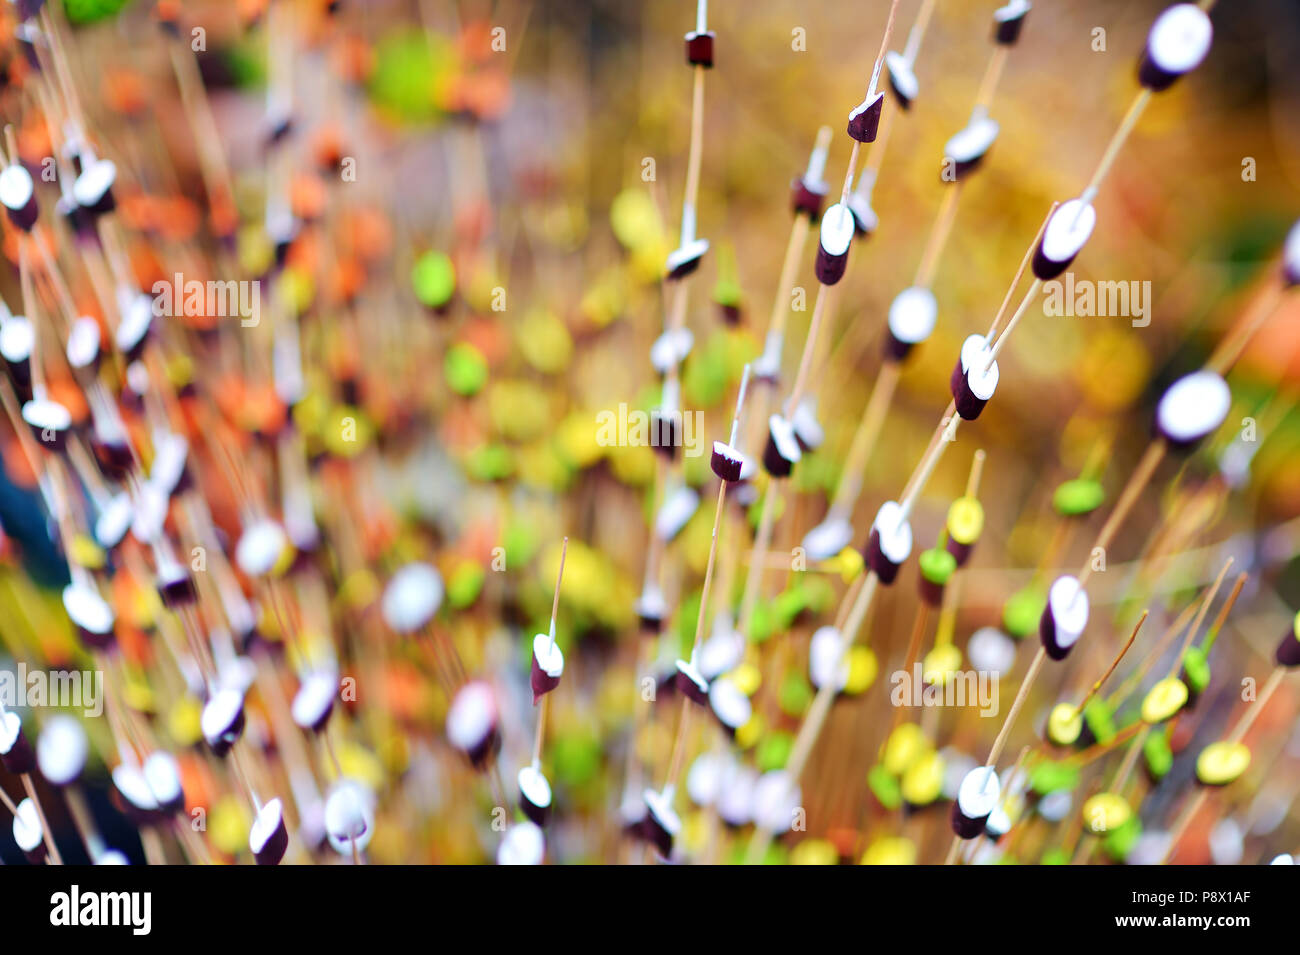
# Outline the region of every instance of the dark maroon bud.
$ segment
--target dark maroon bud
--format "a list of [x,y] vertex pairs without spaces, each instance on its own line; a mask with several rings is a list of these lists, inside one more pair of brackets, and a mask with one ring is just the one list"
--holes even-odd
[[113,769],[111,774],[118,801],[128,818],[138,825],[146,825],[157,820],[159,813],[159,806],[153,795],[144,772],[138,766],[123,762]]
[[1061,205],[1051,217],[1033,257],[1032,268],[1036,277],[1045,281],[1054,279],[1067,269],[1089,239],[1096,222],[1096,212],[1092,205],[1080,199],[1071,199]]
[[714,473],[722,480],[729,483],[739,482],[744,462],[744,455],[732,446],[719,441],[713,441],[711,467]]
[[973,551],[973,543],[963,543],[959,542],[953,537],[949,536],[946,547],[946,549],[956,560],[958,568],[964,566]]
[[661,794],[652,790],[646,790],[644,798],[647,809],[644,828],[645,837],[664,859],[671,856],[674,841],[681,830],[680,818],[672,807],[672,789]]
[[44,398],[33,398],[22,405],[22,415],[36,441],[47,450],[62,451],[65,447],[72,425],[71,415],[67,408],[52,399]]
[[517,779],[520,796],[520,807],[525,816],[537,826],[544,827],[548,821],[552,806],[552,789],[546,777],[536,766],[526,766],[519,771]]
[[452,745],[466,754],[474,767],[484,770],[501,747],[498,710],[494,695],[489,685],[481,681],[474,681],[466,684],[459,690],[447,714],[446,723],[447,736]]
[[336,674],[329,670],[310,673],[302,681],[291,705],[291,715],[296,725],[302,729],[316,733],[323,731],[327,725],[333,710],[338,688],[338,682]]
[[668,280],[679,280],[692,273],[697,269],[703,257],[707,253],[709,246],[708,240],[700,238],[696,239],[688,239],[684,237],[682,245],[669,254],[666,265]]
[[881,549],[879,532],[873,527],[870,531],[867,544],[864,550],[864,558],[869,569],[875,571],[883,583],[887,584],[892,583],[898,571],[898,566],[889,561],[885,558]]
[[481,770],[486,768],[501,749],[502,739],[499,730],[494,730],[491,734],[474,747],[467,751],[467,755],[472,765]]
[[885,61],[890,87],[901,109],[908,110],[919,92],[919,83],[915,75],[912,62],[902,55],[890,50],[886,55]]
[[241,627],[235,628],[233,635],[236,646],[241,654],[251,655],[255,649],[262,650],[274,657],[282,655],[286,649],[283,640],[269,640],[254,624]]
[[893,583],[901,566],[888,559],[883,552],[879,532],[876,528],[871,528],[865,553],[866,562],[869,568],[876,573],[882,584],[889,585]]
[[692,661],[677,660],[676,665],[676,687],[694,702],[700,705],[708,705],[709,685]]
[[1300,666],[1300,638],[1293,625],[1284,635],[1276,650],[1275,657],[1277,665],[1285,667],[1295,667]]
[[827,286],[836,284],[846,272],[849,249],[856,230],[855,220],[850,210],[839,202],[827,209],[820,226],[820,240],[815,270],[818,281]]
[[991,813],[984,830],[984,835],[990,842],[995,844],[1010,831],[1010,818],[1004,813]]
[[144,396],[149,392],[150,386],[148,370],[140,360],[134,360],[127,366],[125,379],[120,394],[120,400],[123,407],[137,413],[144,412]]
[[968,125],[948,140],[944,147],[945,171],[951,171],[953,177],[947,181],[960,180],[976,170],[995,142],[1000,130],[1000,125],[981,111],[972,116]]
[[368,845],[373,837],[375,824],[373,794],[363,784],[343,778],[334,784],[326,798],[322,822],[329,844],[340,855],[360,854]]
[[884,100],[884,92],[878,92],[866,99],[850,113],[847,131],[849,136],[860,143],[872,143],[876,138]]
[[964,840],[969,840],[977,837],[983,830],[988,817],[974,818],[974,819],[966,817],[959,807],[958,803],[954,800],[950,813],[950,825],[955,835]]
[[950,379],[950,387],[957,412],[963,420],[976,420],[996,390],[999,378],[999,369],[996,360],[990,361],[990,350],[984,336],[975,333],[966,339]]
[[535,706],[543,695],[552,691],[559,685],[564,669],[564,658],[552,635],[539,633],[534,637],[530,682]]
[[1209,15],[1193,3],[1180,3],[1166,9],[1154,22],[1148,35],[1146,46],[1139,63],[1138,76],[1142,85],[1156,92],[1162,91],[1170,86],[1181,76],[1196,68],[1209,52],[1213,37],[1213,29]]
[[662,667],[654,675],[656,690],[656,702],[665,702],[675,697],[679,691],[678,682],[678,674],[675,666]]
[[119,352],[131,363],[138,361],[142,356],[149,340],[154,318],[153,299],[145,293],[124,296],[121,320],[115,333],[115,343]]
[[769,419],[769,439],[766,446],[763,459],[765,468],[772,477],[781,478],[788,477],[801,456],[801,450],[792,424],[780,415],[772,415]]
[[275,263],[277,267],[282,267],[286,260],[289,249],[298,236],[300,229],[299,221],[289,211],[284,211],[276,215],[268,216],[265,227],[266,234],[272,241],[275,252]]
[[908,356],[914,346],[926,340],[934,329],[937,317],[937,303],[933,294],[927,287],[914,286],[900,292],[891,303],[884,340],[884,351],[887,359],[900,362]]
[[114,163],[108,159],[90,160],[82,169],[74,183],[72,194],[77,203],[93,218],[112,212],[116,208],[113,190],[117,171]]
[[660,632],[667,614],[666,602],[662,593],[658,587],[648,584],[637,601],[635,610],[642,629],[647,635],[652,635]]
[[655,451],[671,460],[675,458],[677,449],[681,442],[681,417],[679,413],[667,411],[662,408],[656,408],[651,411],[650,422],[651,429],[650,442]]
[[216,756],[224,757],[242,734],[245,724],[244,698],[242,693],[234,689],[227,688],[216,691],[206,702],[201,715],[201,730],[206,741]]
[[693,31],[685,35],[685,42],[686,58],[689,65],[707,68],[712,68],[714,64],[714,47],[715,35],[713,31]]
[[1031,8],[1030,0],[1010,0],[1005,5],[994,12],[994,41],[1000,45],[1014,45],[1018,40],[1027,14]]
[[22,231],[30,232],[38,218],[39,208],[35,193],[34,183],[30,174],[20,162],[15,162],[0,172],[0,204],[4,205],[10,221]]
[[163,604],[169,608],[192,605],[197,601],[197,590],[194,580],[186,569],[178,563],[172,563],[167,566],[160,567],[156,584],[157,589]]
[[996,772],[989,767],[980,766],[968,772],[962,781],[951,811],[950,820],[954,833],[962,839],[972,839],[983,832],[990,815],[996,807],[1000,794],[1000,785]]
[[124,431],[120,430],[119,426],[107,424],[102,420],[97,420],[91,434],[91,444],[97,463],[106,476],[115,480],[123,479],[132,471],[135,461],[133,453]]
[[900,505],[893,501],[886,501],[879,510],[872,526],[864,556],[867,564],[877,575],[882,584],[888,585],[893,583],[901,566],[910,555],[912,544],[912,531]]
[[830,131],[828,127],[823,127],[819,134],[804,174],[792,183],[793,196],[792,200],[793,210],[796,215],[802,213],[807,215],[810,220],[815,220],[820,213],[822,203],[830,188],[823,180],[828,153]]
[[882,347],[881,352],[884,361],[901,362],[909,355],[913,347],[910,343],[902,342],[887,328],[882,338]]
[[811,398],[806,398],[800,402],[791,421],[801,452],[808,452],[816,450],[824,442],[825,432],[815,415],[815,401]]
[[70,192],[57,199],[55,208],[56,214],[64,219],[77,242],[86,245],[98,247],[99,243],[99,237],[96,229],[93,215],[78,204]]
[[966,817],[954,800],[950,814],[951,827],[955,835],[966,840],[973,839],[982,832],[988,817],[971,819]]
[[1086,591],[1082,590],[1077,579],[1072,576],[1067,575],[1057,578],[1050,589],[1047,603],[1040,619],[1040,639],[1048,657],[1055,661],[1064,660],[1087,626],[1089,614],[1089,603]]
[[63,589],[62,602],[82,641],[94,649],[106,649],[111,646],[114,640],[115,615],[111,607],[100,595],[91,582],[79,582],[75,580]]
[[20,717],[10,710],[0,710],[0,763],[8,773],[17,776],[32,772],[35,767],[35,754],[24,734]]
[[792,180],[792,209],[795,214],[804,214],[815,221],[821,210],[822,203],[830,188],[823,182],[810,182],[805,178]]
[[736,685],[731,679],[716,679],[711,684],[708,699],[711,710],[725,732],[730,736],[734,737],[737,731],[751,720],[753,710],[751,701]]
[[919,577],[919,593],[923,601],[931,607],[939,607],[942,602],[945,585],[931,580],[922,573]]
[[625,793],[619,809],[619,814],[623,832],[627,837],[636,841],[649,841],[647,830],[647,822],[648,812],[644,801],[642,797],[630,791]]
[[285,856],[288,845],[288,834],[284,819],[281,801],[274,797],[259,809],[249,835],[249,847],[258,865],[278,865]]
[[155,438],[155,451],[150,470],[150,482],[166,497],[183,493],[193,486],[192,476],[188,467],[188,441],[182,436],[173,432]]
[[22,316],[11,316],[0,327],[0,353],[3,357],[11,380],[20,400],[26,402],[32,399],[31,362],[35,340],[33,327],[28,319]]

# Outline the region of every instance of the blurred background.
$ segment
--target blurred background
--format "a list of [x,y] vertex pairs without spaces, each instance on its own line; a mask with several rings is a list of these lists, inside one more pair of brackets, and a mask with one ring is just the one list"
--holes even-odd
[[[119,164],[118,200],[132,268],[142,289],[179,271],[215,278],[260,276],[301,330],[307,395],[290,413],[313,469],[307,483],[323,542],[314,557],[327,598],[314,623],[360,691],[336,723],[342,768],[377,794],[372,862],[484,862],[496,854],[489,790],[442,739],[448,695],[430,675],[427,651],[386,633],[377,606],[386,579],[410,559],[434,562],[448,587],[435,628],[501,698],[506,782],[528,758],[535,715],[526,689],[531,634],[546,630],[562,536],[570,539],[557,631],[569,664],[551,705],[546,761],[558,808],[546,835],[551,862],[639,860],[619,826],[627,789],[662,777],[675,734],[676,704],[637,718],[644,663],[690,652],[713,521],[707,456],[682,461],[702,504],[665,553],[668,638],[645,654],[635,617],[655,504],[656,457],[650,448],[599,445],[600,412],[657,405],[661,383],[647,356],[665,321],[664,258],[676,243],[689,144],[692,78],[681,45],[696,16],[691,2],[186,2],[160,16],[204,33],[195,56],[231,175],[233,209],[212,202],[155,3],[64,1],[74,80],[100,150]],[[1056,531],[1052,492],[1088,468],[1107,490],[1106,503],[1079,523],[1050,573],[1077,566],[1150,438],[1153,404],[1173,379],[1199,367],[1268,281],[1300,198],[1300,7],[1282,0],[1243,0],[1214,9],[1215,43],[1204,65],[1151,102],[1103,187],[1094,235],[1071,269],[1076,280],[1150,282],[1149,319],[1051,316],[1034,304],[1001,355],[998,396],[942,460],[911,517],[918,551],[937,538],[981,448],[986,525],[964,578],[954,642],[1004,622],[1005,603],[1029,584]],[[1166,820],[1191,783],[1192,754],[1230,724],[1242,676],[1266,677],[1276,640],[1300,605],[1300,418],[1294,412],[1300,302],[1288,298],[1229,377],[1235,403],[1222,430],[1191,458],[1166,461],[1094,577],[1092,624],[1085,645],[1039,680],[1007,753],[1033,740],[1053,702],[1076,698],[1103,670],[1144,607],[1153,614],[1117,680],[1129,673],[1229,556],[1251,576],[1216,647],[1212,689],[1171,736],[1176,770],[1148,784],[1143,820]],[[789,190],[823,124],[833,129],[826,180],[837,188],[848,158],[845,118],[865,92],[890,4],[715,0],[716,66],[707,73],[698,231],[713,247],[690,282],[686,321],[696,343],[682,370],[683,408],[703,411],[704,439],[726,440],[741,368],[761,351],[790,225]],[[894,122],[873,198],[880,228],[854,245],[811,390],[826,437],[785,487],[744,664],[755,718],[735,739],[734,758],[762,773],[781,767],[813,695],[806,668],[810,633],[833,620],[851,570],[837,564],[790,572],[788,554],[823,516],[880,365],[880,337],[891,299],[910,283],[941,202],[943,144],[965,125],[990,53],[993,3],[939,0],[915,64],[921,95]],[[852,519],[859,546],[880,503],[898,495],[931,437],[961,340],[987,327],[1051,203],[1078,195],[1137,89],[1136,62],[1161,2],[1035,2],[990,106],[1001,135],[968,183],[932,286],[940,309],[935,333],[907,361]],[[880,675],[837,705],[802,781],[809,828],[778,841],[773,862],[832,854],[850,862],[906,829],[920,861],[937,861],[947,843],[946,808],[903,821],[870,776],[893,718],[885,676],[902,665],[917,604],[915,564],[877,598],[864,631]],[[188,806],[207,809],[206,837],[219,860],[246,861],[247,808],[230,794],[193,731],[195,699],[162,680],[147,585],[111,555],[98,555],[116,610],[125,700],[183,760]],[[57,668],[89,665],[58,600],[68,572],[15,437],[5,425],[0,662]],[[201,491],[228,542],[242,518],[206,441],[226,441],[275,496],[286,480],[257,436],[278,413],[251,382],[258,361],[215,361],[204,316],[165,330],[173,382],[211,397],[228,434],[191,421]],[[1256,763],[1215,813],[1240,819],[1248,863],[1300,844],[1284,779],[1296,771],[1295,687],[1283,687],[1259,725]],[[1,100],[24,163],[35,170],[53,147],[12,22],[7,21],[8,81]],[[142,863],[145,852],[105,773],[116,761],[106,726],[89,726],[95,751],[85,785],[108,842]],[[715,590],[714,605],[738,606],[761,504],[754,497],[723,530],[719,551],[739,568]],[[686,857],[728,860],[744,849],[745,823],[716,831],[705,807],[684,811]],[[927,744],[980,758],[1001,721],[945,710]],[[816,289],[811,241],[797,271],[809,308],[791,312],[780,395],[794,379]],[[250,738],[265,753],[268,781],[282,782],[276,735],[253,702]],[[301,227],[275,267],[272,200],[284,200]],[[46,804],[70,860],[80,850],[54,793]],[[1035,647],[1032,633],[1001,683],[1008,702]],[[920,0],[902,0],[890,48],[901,50]],[[0,291],[16,314],[21,300],[17,268],[0,269]],[[269,338],[220,330],[265,362]],[[74,413],[87,414],[67,371],[52,370]],[[293,121],[281,139],[267,138],[283,106]],[[22,860],[5,825],[0,857]],[[1210,860],[1205,838],[1179,861]],[[690,757],[716,745],[697,729]],[[1054,842],[1026,840],[1023,862]],[[307,841],[301,861],[330,856]],[[1249,417],[1258,440],[1236,441]],[[336,437],[350,419],[362,438]]]

